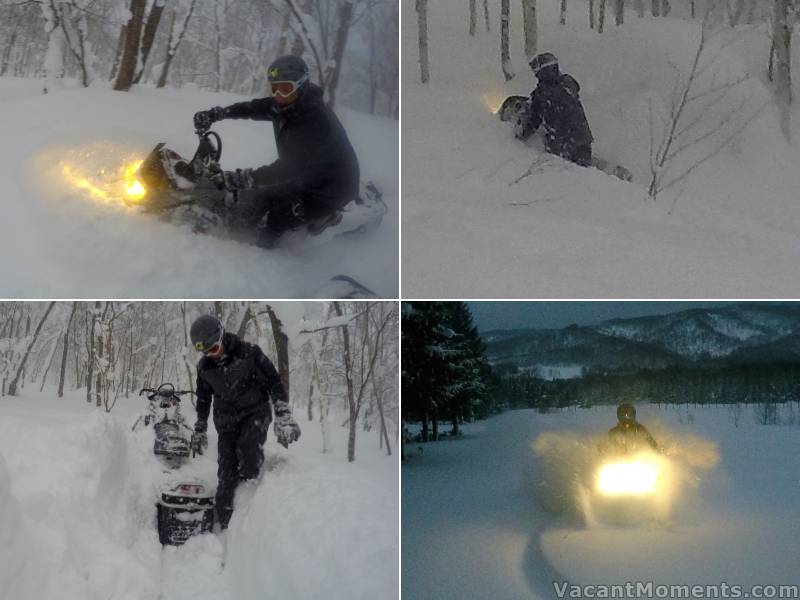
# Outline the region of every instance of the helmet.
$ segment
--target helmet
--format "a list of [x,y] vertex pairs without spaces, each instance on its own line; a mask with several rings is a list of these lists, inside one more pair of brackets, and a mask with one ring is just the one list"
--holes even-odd
[[205,315],[196,319],[192,324],[190,330],[190,338],[196,350],[205,354],[210,355],[215,357],[221,355],[221,346],[224,330],[222,323],[215,316]]
[[544,52],[535,56],[530,60],[529,64],[534,73],[538,78],[541,74],[545,74],[549,72],[558,72],[558,61],[555,55],[549,52]]
[[271,92],[277,103],[284,105],[293,103],[308,84],[309,80],[309,69],[302,57],[290,55],[280,57],[271,63],[267,72]]
[[622,423],[633,423],[636,418],[636,409],[632,404],[628,403],[621,403],[617,408],[617,414],[618,420]]

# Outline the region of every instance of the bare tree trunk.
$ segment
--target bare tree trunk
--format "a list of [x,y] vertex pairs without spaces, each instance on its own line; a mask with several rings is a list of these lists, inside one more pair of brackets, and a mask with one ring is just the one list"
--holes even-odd
[[595,0],[589,0],[589,23],[590,29],[595,29]]
[[275,313],[272,307],[268,304],[266,308],[270,321],[277,353],[278,366],[278,370],[288,403],[290,388],[290,374],[288,344],[288,336],[283,330],[283,324]]
[[563,26],[566,24],[566,15],[567,9],[566,0],[561,0],[560,5],[559,24]]
[[501,0],[501,67],[506,81],[513,79],[514,75],[510,62],[509,33],[510,5],[509,0]]
[[333,67],[330,71],[325,88],[328,96],[328,104],[332,109],[335,104],[336,94],[342,66],[344,59],[344,53],[346,46],[352,20],[353,6],[352,1],[339,2],[339,7],[338,26],[336,32],[332,53],[333,63]]
[[416,9],[418,20],[418,46],[421,82],[426,84],[429,80],[428,34],[427,19],[427,12],[428,0],[416,0]]
[[32,349],[37,340],[43,326],[51,311],[55,304],[52,300],[39,322],[34,333],[33,338],[28,345],[25,353],[18,367],[14,378],[10,384],[8,390],[8,394],[11,396],[15,396],[17,392],[17,388],[20,382],[20,378],[25,368],[27,360]]
[[624,0],[615,0],[615,22],[618,27],[624,23]]
[[490,20],[489,11],[488,0],[483,0],[484,16],[486,31],[490,33]]
[[59,335],[54,343],[54,345],[49,357],[44,373],[42,377],[40,388],[40,393],[42,392],[46,382],[47,377],[54,361],[58,346],[60,341],[63,334],[59,334]]
[[[191,20],[196,4],[197,0],[192,0],[186,15],[184,19],[183,24],[177,39],[173,39],[174,29],[171,27],[170,37],[168,42],[165,60],[160,73],[157,88],[163,88],[166,84],[170,67],[181,43],[183,40],[190,20]],[[173,11],[173,24],[174,26],[175,14]]]
[[529,62],[537,53],[538,34],[537,27],[536,0],[522,0],[524,33],[525,41],[525,54]]
[[791,80],[791,42],[792,32],[790,12],[790,0],[775,0],[774,5],[773,36],[773,43],[775,60],[774,77],[776,101],[778,105],[781,128],[787,140],[791,140],[791,119],[790,121],[792,99]]
[[469,14],[470,18],[469,25],[469,35],[473,37],[475,36],[476,24],[477,17],[476,12],[477,14],[476,0],[469,0]]
[[116,80],[114,84],[113,89],[117,91],[128,91],[133,83],[135,72],[139,58],[141,33],[147,0],[131,0],[130,13],[131,11],[131,17],[126,26],[126,33],[122,56]]
[[605,16],[606,10],[606,0],[600,0],[599,12],[598,23],[598,32],[601,33],[604,31]]
[[156,0],[147,17],[142,38],[140,69],[134,78],[133,83],[138,84],[141,80],[146,68],[147,62],[164,9],[164,4],[158,0]]
[[87,342],[89,345],[88,351],[89,353],[87,363],[86,386],[86,401],[87,403],[91,402],[91,393],[95,364],[95,334],[98,317],[98,313],[100,306],[100,302],[96,300],[92,315],[91,330]]
[[65,378],[68,355],[69,343],[69,335],[77,306],[77,302],[73,301],[69,319],[64,331],[63,345],[59,380],[58,389],[58,396],[59,398],[63,397],[64,382]]

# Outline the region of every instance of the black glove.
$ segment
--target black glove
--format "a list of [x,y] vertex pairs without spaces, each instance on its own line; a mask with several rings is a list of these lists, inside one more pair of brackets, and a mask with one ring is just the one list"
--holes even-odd
[[210,128],[212,124],[225,118],[225,110],[221,107],[217,106],[205,111],[200,111],[194,114],[194,125],[196,130],[200,132],[205,132]]
[[243,190],[252,188],[254,184],[253,181],[252,169],[238,169],[234,171],[223,171],[218,165],[214,164],[214,166],[210,166],[208,170],[208,179],[220,190],[225,189],[229,191]]
[[202,455],[208,444],[206,429],[207,431],[207,422],[205,421],[198,420],[195,426],[195,430],[192,435],[191,440],[191,448],[194,454],[198,454]]
[[293,418],[287,403],[284,401],[278,401],[274,403],[275,420],[274,425],[274,430],[278,443],[287,448],[290,443],[298,440],[301,433],[299,427]]

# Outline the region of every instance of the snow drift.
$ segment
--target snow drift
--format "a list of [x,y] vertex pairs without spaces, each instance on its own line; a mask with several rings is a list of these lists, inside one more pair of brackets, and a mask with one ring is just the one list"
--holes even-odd
[[[95,174],[144,157],[159,141],[190,157],[197,144],[191,121],[194,111],[243,100],[237,96],[192,90],[154,90],[141,86],[125,94],[99,88],[75,89],[68,87],[42,96],[41,81],[0,78],[0,128],[4,133],[4,144],[0,154],[0,178],[3,182],[4,221],[8,226],[0,244],[3,253],[16,259],[0,262],[7,297],[175,297],[179,298],[312,297],[332,275],[347,274],[384,297],[397,297],[398,207],[398,122],[342,109],[338,111],[358,155],[363,178],[376,181],[390,210],[378,231],[370,235],[336,240],[316,247],[285,249],[269,252],[229,240],[194,234],[186,227],[176,227],[114,203],[104,203],[66,177],[60,161],[70,154],[84,173]],[[276,157],[271,124],[245,121],[225,121],[214,126],[224,140],[222,168],[257,167],[270,162]]]
[[[496,28],[467,35],[468,7],[457,0],[448,0],[428,6],[431,82],[420,84],[417,59],[416,13],[409,1],[403,13],[403,86],[403,167],[404,295],[424,297],[642,297],[736,297],[760,295],[761,289],[788,296],[797,291],[798,266],[793,257],[800,220],[796,197],[800,176],[795,164],[796,148],[784,139],[764,71],[770,43],[764,28],[740,27],[709,43],[717,59],[699,78],[698,95],[722,83],[749,77],[699,120],[699,130],[745,128],[734,141],[653,202],[648,198],[650,106],[657,122],[670,102],[677,67],[685,72],[696,48],[698,24],[671,18],[639,18],[629,11],[625,24],[599,34],[588,28],[582,3],[569,10],[566,27],[558,25],[558,2],[539,5],[539,51],[554,51],[564,71],[576,76],[595,141],[595,155],[631,169],[635,183],[623,183],[594,169],[584,169],[544,153],[539,139],[528,145],[515,140],[511,128],[492,114],[504,96],[529,93],[536,83],[522,52],[521,7],[512,4],[511,45],[514,80],[503,82]],[[675,174],[684,170],[717,145],[726,133],[704,139],[677,159]],[[800,133],[800,111],[795,107],[795,139]],[[795,43],[795,70],[800,62],[800,43]]]
[[[121,401],[111,415],[97,411],[74,394],[60,401],[46,394],[4,399],[0,411],[0,585],[4,600],[234,600],[261,600],[265,593],[297,597],[357,598],[396,597],[398,585],[397,478],[396,459],[363,451],[357,463],[348,464],[342,455],[320,455],[321,438],[313,423],[303,428],[303,438],[286,452],[268,435],[265,472],[257,485],[244,486],[237,492],[235,512],[227,536],[227,558],[220,538],[215,534],[198,535],[179,548],[159,545],[155,522],[155,495],[160,469],[152,455],[152,430],[130,431],[141,406],[137,400]],[[211,427],[209,451],[183,467],[214,485],[216,481],[216,434]],[[331,431],[340,447],[344,449],[344,436]],[[370,434],[360,433],[364,446],[372,441]]]

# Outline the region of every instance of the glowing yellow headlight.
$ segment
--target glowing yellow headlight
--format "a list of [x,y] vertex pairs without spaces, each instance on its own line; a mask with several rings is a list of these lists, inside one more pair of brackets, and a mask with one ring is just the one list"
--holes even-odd
[[598,471],[596,481],[596,488],[602,494],[611,496],[626,495],[645,495],[654,493],[661,470],[659,465],[656,461],[645,458],[638,458],[630,460],[605,464]]
[[143,187],[138,180],[135,180],[127,186],[126,191],[129,197],[135,200],[140,200],[146,195],[146,191]]

